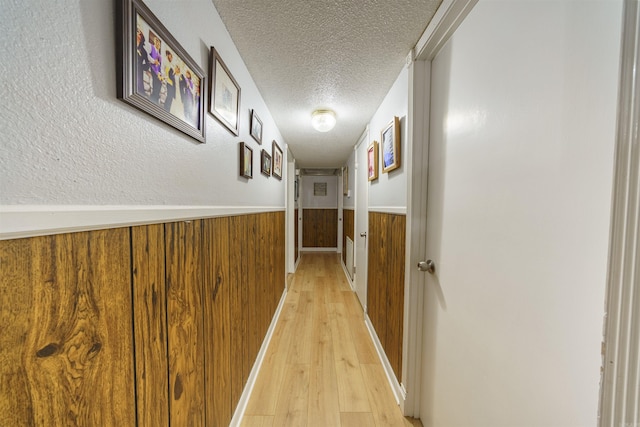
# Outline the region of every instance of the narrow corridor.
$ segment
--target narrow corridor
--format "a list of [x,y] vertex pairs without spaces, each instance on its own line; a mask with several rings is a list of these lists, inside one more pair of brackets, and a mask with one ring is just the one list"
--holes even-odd
[[337,254],[317,253],[305,253],[295,274],[245,413],[242,426],[364,426],[421,426],[420,421],[404,419],[389,386],[382,366],[363,320],[363,312],[355,294],[351,290],[344,274]]

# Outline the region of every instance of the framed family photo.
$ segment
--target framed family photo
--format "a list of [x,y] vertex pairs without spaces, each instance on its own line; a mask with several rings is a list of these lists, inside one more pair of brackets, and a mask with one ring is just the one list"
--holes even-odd
[[236,81],[214,47],[210,48],[210,75],[209,112],[234,135],[239,135],[239,114],[241,89]]
[[200,142],[205,142],[205,124],[204,115],[206,78],[204,72],[186,52],[165,27],[141,0],[117,0],[118,41],[116,45],[116,55],[117,95],[119,99],[170,125]]
[[372,181],[378,178],[378,141],[374,141],[368,146],[367,151],[368,175],[368,180]]
[[272,155],[268,154],[266,150],[262,149],[261,152],[261,173],[267,176],[271,176],[272,162]]
[[251,179],[253,178],[253,150],[247,145],[243,142],[239,143],[240,150],[240,154],[239,175],[246,178]]
[[250,110],[250,133],[253,138],[260,144],[262,144],[262,122],[259,118],[254,109]]
[[277,178],[281,180],[282,179],[283,159],[283,151],[275,141],[273,141],[272,146],[272,160],[273,162],[272,175]]
[[387,173],[400,167],[400,122],[398,117],[394,117],[392,121],[381,131],[381,146],[382,168],[383,173]]

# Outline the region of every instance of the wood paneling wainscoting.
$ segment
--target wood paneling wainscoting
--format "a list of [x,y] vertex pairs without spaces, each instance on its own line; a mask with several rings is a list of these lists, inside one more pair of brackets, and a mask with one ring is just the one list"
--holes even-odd
[[299,210],[297,207],[294,212],[295,217],[294,226],[294,238],[295,262],[297,262],[299,258],[299,249],[300,251],[299,244]]
[[46,425],[85,426],[92,425],[109,426],[228,425],[284,290],[285,276],[284,237],[284,212],[265,213],[0,241],[0,331],[0,425]]
[[346,238],[349,237],[353,241],[355,247],[354,230],[354,215],[355,211],[352,209],[343,209],[343,222],[342,245],[342,257],[343,263],[346,267]]
[[303,211],[303,248],[337,248],[338,209],[325,209],[305,208]]
[[402,351],[405,269],[406,216],[402,215],[373,212],[369,212],[368,245],[368,278],[367,305],[368,315],[398,381],[401,382],[402,362]]

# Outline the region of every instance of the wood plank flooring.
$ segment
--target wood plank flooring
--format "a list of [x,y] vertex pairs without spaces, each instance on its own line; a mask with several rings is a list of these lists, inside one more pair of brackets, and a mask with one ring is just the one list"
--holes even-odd
[[242,421],[242,427],[293,426],[297,427],[404,426],[421,426],[420,422],[403,417],[395,400],[364,322],[362,307],[347,282],[337,253],[305,253],[293,278],[279,319]]

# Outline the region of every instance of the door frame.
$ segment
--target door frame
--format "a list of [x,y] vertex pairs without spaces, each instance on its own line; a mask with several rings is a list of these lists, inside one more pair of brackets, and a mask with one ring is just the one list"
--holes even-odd
[[[366,150],[369,143],[369,129],[368,124],[363,133],[354,147],[354,191],[355,195],[354,212],[354,272],[353,285],[356,295],[362,306],[365,314],[367,313],[367,281],[368,243],[367,237],[364,237],[364,249],[362,253],[362,259],[358,259],[358,243],[361,238],[360,233],[363,232],[368,233],[368,185],[365,185],[363,189],[359,183],[363,175],[366,176],[367,172],[366,165],[358,165],[358,150],[362,147]],[[363,215],[365,219],[362,221],[358,220],[359,215]]]
[[426,278],[424,273],[417,270],[417,263],[424,260],[426,249],[427,181],[428,177],[431,62],[479,0],[444,0],[413,50],[408,54],[406,62],[409,73],[407,127],[407,153],[405,158],[409,159],[407,175],[407,207],[405,280],[402,376],[399,402],[404,416],[420,417],[420,408],[422,365],[422,303]]

